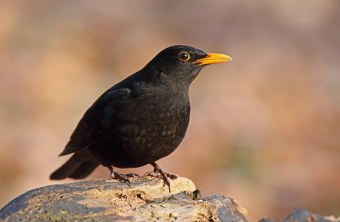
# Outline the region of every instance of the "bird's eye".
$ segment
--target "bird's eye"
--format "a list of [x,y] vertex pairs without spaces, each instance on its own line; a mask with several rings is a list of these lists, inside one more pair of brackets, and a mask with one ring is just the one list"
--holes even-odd
[[188,52],[180,52],[178,56],[178,57],[180,60],[185,62],[189,60],[190,58],[190,56]]

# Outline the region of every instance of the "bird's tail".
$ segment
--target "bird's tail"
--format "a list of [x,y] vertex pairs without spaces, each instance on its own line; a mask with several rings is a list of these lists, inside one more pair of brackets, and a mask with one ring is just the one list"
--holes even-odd
[[99,164],[99,163],[91,161],[83,161],[78,159],[77,154],[74,154],[70,159],[59,168],[50,175],[50,179],[55,180],[67,178],[80,179],[84,178],[90,174]]

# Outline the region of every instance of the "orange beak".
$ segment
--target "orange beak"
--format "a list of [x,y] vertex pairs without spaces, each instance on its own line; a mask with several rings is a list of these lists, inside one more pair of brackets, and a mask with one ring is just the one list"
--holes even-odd
[[195,61],[194,60],[194,64],[199,65],[197,66],[206,65],[215,64],[224,62],[228,62],[232,60],[233,59],[229,56],[224,54],[214,53],[208,53],[206,57],[199,59]]

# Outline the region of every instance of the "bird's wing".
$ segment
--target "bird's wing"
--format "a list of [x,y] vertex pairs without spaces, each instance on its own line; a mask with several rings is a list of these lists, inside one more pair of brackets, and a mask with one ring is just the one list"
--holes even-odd
[[114,107],[118,107],[125,103],[130,97],[131,93],[130,89],[124,88],[106,92],[87,110],[75,129],[70,138],[70,140],[67,144],[64,150],[60,155],[61,156],[66,155],[91,146],[96,144],[102,136],[105,129],[111,125],[112,114],[113,116],[116,108]]

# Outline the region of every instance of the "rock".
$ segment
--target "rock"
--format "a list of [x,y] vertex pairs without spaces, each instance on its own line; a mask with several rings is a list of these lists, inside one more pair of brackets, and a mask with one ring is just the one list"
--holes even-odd
[[[340,222],[340,218],[336,218],[333,216],[322,216],[311,213],[304,209],[299,208],[290,213],[286,219],[282,220],[282,222]],[[262,219],[258,222],[274,222],[276,221],[271,218],[267,218],[269,219]]]
[[[140,177],[130,177],[131,187],[115,180],[91,180],[65,184],[46,186],[26,192],[13,200],[0,210],[0,221],[200,221],[247,222],[246,210],[238,205],[233,199],[218,195],[203,197],[191,180],[181,177],[171,181],[171,194],[167,187],[163,187],[163,181],[151,173]],[[296,209],[285,219],[281,222],[340,222],[340,218],[320,216],[309,212],[303,209]],[[258,222],[276,222],[269,217],[268,219],[262,219]]]
[[168,188],[163,186],[163,181],[151,174],[147,174],[141,177],[130,177],[131,187],[115,180],[91,180],[59,185],[54,185],[43,187],[29,191],[16,198],[6,205],[0,212],[0,217],[1,221],[157,221],[241,221],[239,222],[247,221],[245,214],[245,210],[238,205],[233,199],[225,197],[221,195],[215,195],[207,197],[201,197],[192,181],[186,178],[180,177],[171,181],[171,193],[169,193]]

